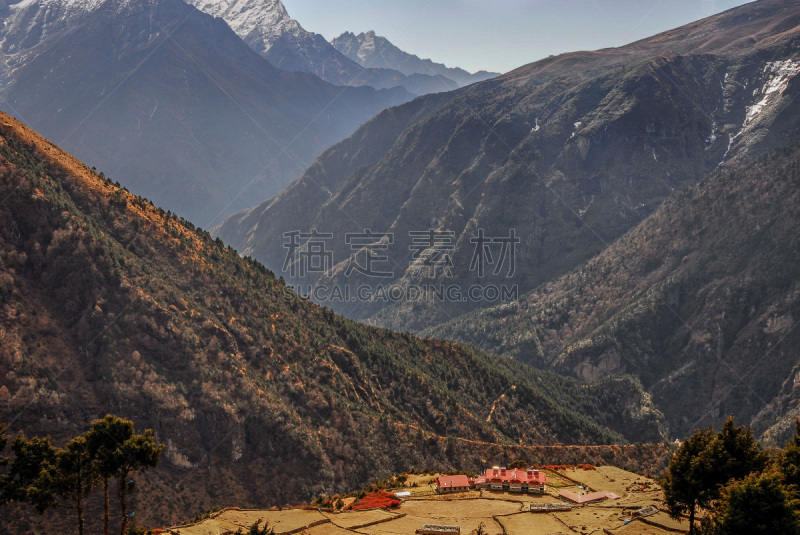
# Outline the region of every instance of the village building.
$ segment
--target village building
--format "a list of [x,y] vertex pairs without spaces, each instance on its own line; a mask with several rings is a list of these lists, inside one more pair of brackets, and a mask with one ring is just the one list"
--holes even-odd
[[474,479],[471,483],[475,489],[484,489],[513,492],[542,494],[546,492],[546,474],[536,469],[507,469],[496,466],[487,470],[484,474]]
[[468,477],[464,475],[450,475],[446,476],[440,476],[436,478],[436,490],[440,493],[465,492],[469,491],[471,487]]
[[572,506],[570,504],[563,502],[555,502],[551,503],[530,503],[529,508],[530,512],[535,513],[567,512],[572,510]]
[[459,526],[425,524],[422,529],[416,530],[416,533],[420,535],[459,535],[461,530]]

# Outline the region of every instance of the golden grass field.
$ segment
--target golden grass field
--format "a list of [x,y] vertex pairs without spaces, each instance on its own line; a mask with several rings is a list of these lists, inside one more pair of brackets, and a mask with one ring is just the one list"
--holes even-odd
[[615,535],[674,535],[674,532],[669,531],[658,527],[656,527],[639,522],[631,523],[617,530],[610,531]]
[[497,518],[505,528],[508,535],[565,535],[575,533],[556,518],[551,515],[544,514],[519,513],[511,516]]
[[377,521],[396,517],[397,514],[382,510],[371,510],[367,511],[334,513],[324,513],[327,518],[331,519],[332,523],[343,528],[349,528]]
[[300,510],[294,509],[281,511],[239,511],[233,510],[225,512],[216,518],[207,520],[197,525],[174,531],[184,535],[220,535],[231,532],[235,533],[241,526],[245,530],[259,519],[266,521],[274,528],[276,533],[284,533],[305,527],[326,518],[323,514],[315,510]]
[[[562,472],[563,478],[554,477],[563,487],[548,489],[548,494],[543,496],[522,495],[513,493],[484,491],[456,495],[413,497],[405,500],[399,508],[390,511],[374,510],[336,513],[303,510],[227,511],[212,519],[208,519],[197,525],[169,530],[176,535],[216,535],[235,534],[240,527],[244,531],[257,520],[266,520],[278,535],[292,533],[311,535],[412,535],[425,524],[443,524],[460,526],[462,535],[468,535],[482,523],[488,535],[502,534],[513,535],[603,535],[609,533],[616,535],[665,535],[688,531],[688,523],[672,520],[663,510],[663,494],[655,481],[614,467],[598,467],[597,470],[570,470]],[[570,512],[534,513],[529,511],[529,503],[559,502],[558,493],[560,488],[578,489],[576,481],[596,491],[609,491],[620,495],[620,500],[608,500],[574,508]],[[660,509],[659,513],[647,518],[648,523],[631,519],[631,512],[648,505],[653,505]],[[424,476],[426,482],[432,476]]]

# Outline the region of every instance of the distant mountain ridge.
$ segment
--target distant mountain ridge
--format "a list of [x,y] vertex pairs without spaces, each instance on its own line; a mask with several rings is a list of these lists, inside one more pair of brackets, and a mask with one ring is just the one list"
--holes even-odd
[[377,35],[373,30],[357,35],[351,32],[346,32],[335,38],[330,42],[336,49],[352,60],[364,66],[393,69],[408,75],[417,74],[440,75],[455,81],[460,87],[495,77],[501,74],[483,71],[472,74],[461,68],[448,68],[444,64],[436,63],[429,59],[422,59],[417,56],[404,52],[385,38]]
[[446,77],[436,76],[437,73],[421,73],[417,76],[408,76],[416,73],[404,73],[368,63],[360,65],[340,53],[321,35],[307,31],[295,20],[288,13],[280,0],[243,0],[239,1],[215,0],[186,0],[205,13],[225,20],[232,29],[256,52],[280,69],[293,72],[310,72],[331,83],[343,86],[359,86],[366,85],[380,89],[402,86],[415,95],[419,95],[455,89],[458,85]]
[[[800,9],[795,1],[763,0],[615,49],[565,54],[542,60],[495,78],[450,93],[426,96],[379,114],[348,139],[327,150],[310,168],[277,197],[230,218],[214,232],[243,253],[254,256],[308,292],[319,288],[398,287],[401,299],[389,300],[374,292],[361,299],[326,299],[325,304],[352,318],[400,331],[419,331],[497,302],[463,297],[472,286],[516,285],[521,295],[581,265],[652,213],[665,199],[716,170],[799,139],[800,103],[795,97],[799,61]],[[299,276],[286,263],[285,233],[311,229],[330,234],[331,269]],[[345,237],[366,230],[391,234],[394,240],[387,253],[388,275],[380,279],[351,268],[354,250]],[[508,236],[511,228],[516,232],[515,270],[491,270],[482,276],[474,263],[479,232],[498,240]],[[418,269],[422,259],[410,233],[441,232],[452,270]],[[439,298],[442,286],[454,286],[463,293],[448,299]],[[425,246],[431,259],[436,246]],[[492,245],[496,259],[500,245]]]
[[410,100],[413,95],[401,88],[377,91],[369,87],[336,87],[308,73],[289,73],[277,69],[250,49],[226,24],[178,0],[128,0],[82,1],[51,0],[13,4],[8,8],[0,35],[3,50],[0,107],[35,127],[127,187],[204,226],[213,226],[214,220],[276,194],[329,145],[351,134],[357,127],[384,108]]

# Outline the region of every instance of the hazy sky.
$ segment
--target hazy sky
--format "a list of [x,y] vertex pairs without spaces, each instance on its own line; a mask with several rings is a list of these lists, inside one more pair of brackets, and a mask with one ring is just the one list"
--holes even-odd
[[473,72],[481,69],[504,72],[550,55],[571,51],[619,46],[746,3],[740,0],[364,0],[282,0],[288,11],[305,29],[321,34],[329,40],[345,31],[357,33],[374,30],[405,51],[451,66],[458,66]]

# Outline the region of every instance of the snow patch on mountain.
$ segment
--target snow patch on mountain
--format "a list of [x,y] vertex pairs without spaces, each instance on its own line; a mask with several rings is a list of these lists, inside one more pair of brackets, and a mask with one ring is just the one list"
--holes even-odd
[[[0,31],[0,45],[5,53],[12,53],[35,46],[49,36],[62,30],[78,17],[93,12],[108,1],[119,2],[121,7],[127,4],[130,0],[25,0],[9,6],[9,12]],[[223,19],[252,48],[263,55],[282,35],[290,34],[302,39],[313,35],[302,28],[298,22],[291,18],[280,0],[186,0],[187,3],[212,16]]]
[[66,14],[73,13],[87,13],[93,11],[107,0],[51,0],[47,1],[39,0],[24,0],[10,6],[11,13],[19,12],[34,7],[37,9],[44,9],[48,14],[62,13]]
[[12,54],[35,46],[51,35],[62,30],[73,20],[95,10],[107,0],[22,0],[24,1],[9,5],[9,11],[0,30],[0,49],[7,54]]
[[767,78],[761,89],[757,89],[753,91],[754,96],[763,95],[762,99],[753,105],[747,108],[745,121],[743,126],[747,126],[769,103],[773,96],[780,96],[787,88],[790,80],[800,73],[800,63],[788,59],[783,61],[767,62],[764,68],[764,73]]
[[374,31],[369,31],[364,34],[364,39],[360,41],[360,46],[357,52],[358,57],[362,66],[365,65],[371,55],[375,52],[376,48],[375,39],[376,35]]

